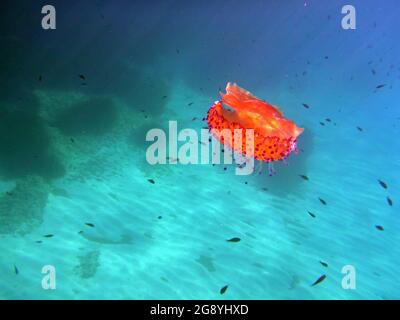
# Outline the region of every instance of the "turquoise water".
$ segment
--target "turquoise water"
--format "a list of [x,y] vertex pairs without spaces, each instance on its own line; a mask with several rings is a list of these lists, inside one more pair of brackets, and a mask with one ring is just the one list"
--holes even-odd
[[[399,299],[400,285],[398,274],[400,240],[398,208],[400,180],[399,108],[400,48],[396,35],[399,28],[399,7],[396,1],[351,1],[357,12],[356,30],[342,30],[341,25],[343,1],[293,1],[210,2],[164,1],[153,2],[95,1],[84,4],[77,1],[53,1],[57,14],[57,30],[44,30],[40,27],[42,2],[28,5],[22,1],[14,2],[1,18],[0,81],[0,241],[0,299]],[[280,108],[286,116],[305,129],[298,141],[299,153],[290,155],[287,164],[275,163],[276,174],[270,177],[265,164],[258,175],[237,176],[234,165],[149,165],[146,160],[146,133],[153,128],[168,129],[168,121],[177,121],[179,129],[190,128],[199,132],[206,124],[202,119],[228,81],[233,81]],[[43,290],[41,269],[47,265],[55,266],[55,290]],[[342,267],[352,265],[356,272],[356,289],[344,289]],[[327,276],[321,283],[311,286],[322,274]],[[222,295],[219,290],[227,285],[227,291]],[[240,238],[240,242],[228,242],[232,238]],[[386,190],[378,181],[386,182]]]

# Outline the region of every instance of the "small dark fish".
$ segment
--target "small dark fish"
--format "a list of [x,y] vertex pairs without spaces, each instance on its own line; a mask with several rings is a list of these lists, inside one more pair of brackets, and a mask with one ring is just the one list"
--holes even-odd
[[161,98],[166,99],[167,97],[167,95],[165,95]]
[[326,201],[321,198],[318,198],[323,205],[327,205]]
[[37,241],[35,242],[39,244],[43,242],[41,240],[37,240],[39,241]]
[[331,122],[331,119],[329,118],[324,119],[328,122]]
[[220,289],[220,293],[221,295],[225,293],[227,291],[228,287],[228,285],[226,285]]
[[14,271],[17,276],[19,273],[19,271],[16,265],[14,265]]
[[84,224],[90,227],[95,227],[95,225],[91,223],[86,223]]
[[50,238],[54,236],[53,234],[46,234],[48,235],[44,235],[43,237]]
[[316,216],[316,215],[309,211],[307,211],[309,215],[313,218],[317,217]]
[[158,216],[158,219],[162,219],[162,216]]
[[371,71],[374,76],[376,73],[376,72],[373,68]]
[[377,86],[376,85],[376,89],[378,89],[382,88],[386,86],[386,84],[381,84]]
[[307,109],[309,109],[310,108],[308,104],[302,103],[303,106]]
[[8,196],[12,196],[13,195],[12,192],[7,191],[6,193]]
[[79,77],[80,79],[85,80],[86,80],[85,76],[82,74],[80,74]]
[[70,138],[70,140],[73,144],[75,142],[74,138]]
[[361,127],[357,126],[357,128],[361,133],[363,130]]
[[378,179],[379,184],[385,189],[387,189],[387,184],[381,180]]
[[311,286],[314,286],[322,282],[326,279],[326,275],[323,275],[319,277]]
[[42,76],[40,75],[38,79],[41,83],[42,80]]
[[304,175],[298,175],[305,180],[309,181],[307,180],[309,180],[308,176]]
[[232,238],[225,241],[232,242],[236,243],[241,241],[241,239],[237,237],[233,237],[235,238]]
[[330,57],[326,56],[323,58],[327,59]]
[[189,102],[191,103],[188,103],[188,107],[189,106],[193,105],[193,102]]
[[325,123],[321,122],[320,123],[319,121],[320,125],[325,126]]
[[383,226],[377,225],[375,226],[377,230],[381,231],[385,231],[384,230]]
[[387,201],[390,206],[394,205],[393,204],[393,200],[392,202],[391,198],[387,197]]
[[179,54],[180,52],[180,50],[178,49],[176,49],[176,53]]
[[322,261],[319,261],[322,266],[327,267],[328,267],[328,264]]
[[155,184],[155,181],[152,179],[148,179],[148,180],[151,184]]
[[179,158],[170,158],[168,155],[167,157],[167,161],[168,159],[170,163],[178,163],[179,162]]
[[197,117],[193,117],[192,120],[193,121],[197,120]]

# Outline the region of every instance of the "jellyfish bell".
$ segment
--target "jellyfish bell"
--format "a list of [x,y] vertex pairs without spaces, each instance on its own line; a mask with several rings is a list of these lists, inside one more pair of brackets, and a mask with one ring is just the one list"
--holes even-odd
[[[233,83],[229,82],[226,87],[226,93],[220,93],[222,99],[214,103],[208,111],[207,120],[208,126],[212,133],[226,129],[232,130],[241,129],[242,134],[241,138],[236,136],[231,142],[218,135],[213,135],[223,144],[237,152],[260,161],[270,163],[286,159],[296,148],[297,137],[305,130],[299,127],[291,120],[284,118],[282,111],[277,107],[272,105],[265,101],[256,97],[246,90]],[[246,129],[254,129],[254,141],[249,141],[246,137]],[[241,139],[241,144],[233,141],[238,138]]]

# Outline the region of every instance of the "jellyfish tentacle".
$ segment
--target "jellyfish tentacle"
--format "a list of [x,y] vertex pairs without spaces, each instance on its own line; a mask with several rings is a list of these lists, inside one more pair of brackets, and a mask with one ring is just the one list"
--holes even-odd
[[268,170],[269,176],[271,176],[275,174],[276,174],[276,170],[274,168],[273,162],[268,162]]
[[255,169],[255,171],[259,176],[262,172],[263,167],[263,163],[262,161],[258,161],[257,166]]

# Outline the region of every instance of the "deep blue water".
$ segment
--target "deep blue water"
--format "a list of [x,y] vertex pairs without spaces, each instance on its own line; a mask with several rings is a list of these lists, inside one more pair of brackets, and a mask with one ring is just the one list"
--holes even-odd
[[[400,6],[396,0],[374,1],[303,0],[273,1],[55,1],[51,3],[56,9],[56,30],[43,30],[41,9],[48,1],[14,1],[4,4],[0,21],[0,269],[2,276],[0,298],[5,299],[398,299],[400,290],[398,273],[400,236],[399,232],[400,145],[398,140],[400,120],[400,46],[398,40]],[[298,139],[299,152],[290,156],[287,164],[275,163],[276,174],[270,177],[265,163],[258,173],[247,176],[235,175],[235,165],[150,165],[146,160],[146,133],[155,127],[167,131],[169,121],[177,121],[179,130],[187,128],[199,131],[208,124],[202,120],[229,80],[236,83],[278,107],[304,131]],[[341,9],[348,3],[356,8],[356,30],[343,30]],[[43,290],[42,267],[52,265],[56,271],[56,290]],[[342,287],[342,267],[350,265],[355,272],[355,289]],[[311,285],[324,274],[326,279],[316,285]],[[219,290],[227,285],[227,291],[222,295]],[[241,238],[238,242],[226,241],[233,238]]]

